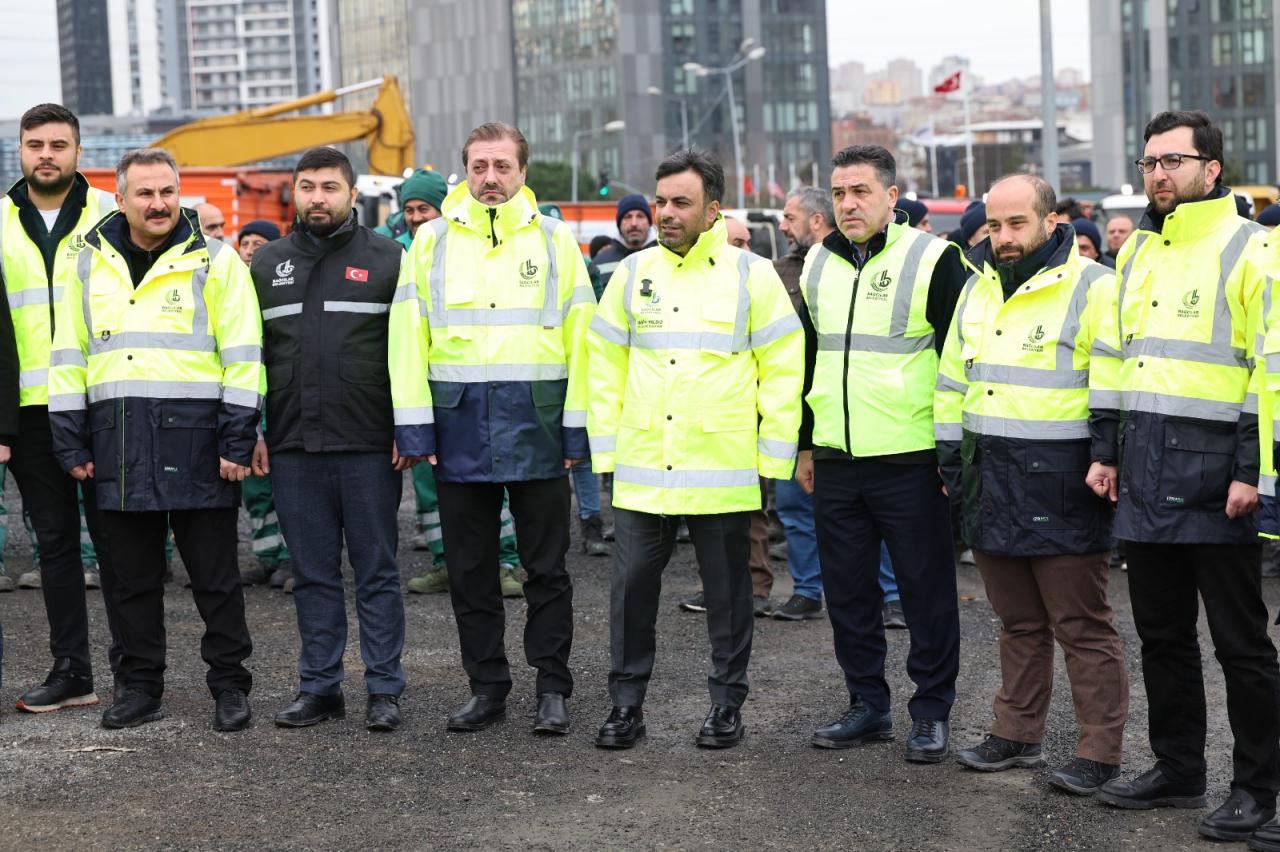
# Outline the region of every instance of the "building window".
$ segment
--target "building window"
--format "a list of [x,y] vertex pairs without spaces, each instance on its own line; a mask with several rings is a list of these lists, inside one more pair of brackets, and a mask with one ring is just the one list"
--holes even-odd
[[1219,67],[1228,66],[1234,64],[1234,33],[1226,32],[1224,33],[1215,33],[1211,39],[1211,61],[1214,66]]
[[1247,152],[1259,152],[1267,150],[1267,121],[1263,118],[1256,117],[1243,119],[1244,143],[1243,150]]
[[1246,65],[1263,63],[1267,60],[1266,51],[1266,40],[1263,29],[1261,27],[1242,30],[1240,34],[1240,63]]

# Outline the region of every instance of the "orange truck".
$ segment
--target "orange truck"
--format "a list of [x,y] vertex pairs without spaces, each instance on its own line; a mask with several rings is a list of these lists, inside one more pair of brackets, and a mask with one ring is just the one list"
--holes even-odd
[[[217,206],[225,215],[225,231],[229,239],[234,241],[241,227],[250,221],[261,219],[273,222],[285,233],[290,229],[294,217],[291,172],[287,170],[236,167],[216,168],[186,167],[181,169],[181,202],[184,207],[193,208],[198,204],[207,202]],[[83,170],[90,184],[96,188],[111,192],[116,190],[115,171],[108,168],[91,168]]]

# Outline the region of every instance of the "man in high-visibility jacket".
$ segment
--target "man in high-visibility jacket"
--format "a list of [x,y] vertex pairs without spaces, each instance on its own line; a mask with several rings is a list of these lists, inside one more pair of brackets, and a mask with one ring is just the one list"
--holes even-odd
[[1002,625],[1000,640],[1001,686],[995,697],[992,731],[979,745],[957,752],[959,763],[983,771],[1046,766],[1042,746],[1053,683],[1053,640],[1062,645],[1079,725],[1076,757],[1053,771],[1049,783],[1071,793],[1088,794],[1118,775],[1128,700],[1124,654],[1107,596],[1111,508],[1084,483],[1090,463],[1089,388],[1115,393],[1120,359],[1094,343],[1115,305],[1114,276],[1103,266],[1080,256],[1072,224],[1056,222],[1054,189],[1040,176],[1017,175],[997,181],[986,197],[989,238],[969,252],[974,273],[962,293],[942,355],[934,401],[935,434],[944,481],[962,511],[964,540],[972,549],[991,604]]
[[806,403],[811,414],[801,431],[797,481],[813,494],[821,569],[836,649],[850,695],[850,709],[812,736],[815,747],[838,748],[893,738],[888,685],[884,679],[885,643],[879,575],[881,540],[887,544],[912,642],[907,668],[918,689],[908,705],[913,723],[904,754],[908,761],[937,763],[949,753],[949,721],[959,663],[959,622],[949,507],[938,475],[932,413],[938,358],[966,274],[955,245],[906,226],[906,214],[894,210],[896,165],[891,153],[879,146],[851,146],[834,156],[831,186],[838,230],[810,250],[802,276],[807,308],[807,357],[813,368]]
[[1201,822],[1200,834],[1217,839],[1243,840],[1273,815],[1280,778],[1280,672],[1260,588],[1260,550],[1255,519],[1260,458],[1253,354],[1266,274],[1248,260],[1250,240],[1262,240],[1261,227],[1237,215],[1233,195],[1219,180],[1223,166],[1223,133],[1202,112],[1167,112],[1156,115],[1146,126],[1144,153],[1137,163],[1151,205],[1118,256],[1119,312],[1107,345],[1123,354],[1119,399],[1091,400],[1095,415],[1110,414],[1109,447],[1098,449],[1088,478],[1095,491],[1118,501],[1114,528],[1125,549],[1134,622],[1141,640],[1150,743],[1157,764],[1131,781],[1108,781],[1096,795],[1105,803],[1130,808],[1205,806],[1205,697],[1197,630],[1200,598],[1225,680],[1227,712],[1235,740],[1233,790],[1225,803]]
[[566,471],[586,456],[586,331],[595,303],[582,255],[568,225],[539,212],[534,194],[525,185],[529,145],[517,128],[495,121],[473,129],[462,150],[467,180],[443,201],[443,217],[418,227],[391,311],[389,350],[391,374],[408,373],[406,380],[392,382],[397,447],[405,457],[429,457],[434,465],[451,596],[472,697],[447,723],[450,731],[482,730],[503,716],[512,681],[504,645],[505,613],[497,573],[500,512],[505,488],[515,522],[518,552],[528,575],[524,590],[529,607],[523,642],[528,663],[538,670],[535,733],[565,734],[570,725],[566,701],[574,685],[568,662],[572,638],[572,585],[564,563],[569,545],[570,493]]
[[687,521],[703,582],[712,665],[709,683],[712,705],[696,739],[699,746],[719,748],[737,745],[745,734],[740,709],[746,698],[754,613],[749,561],[751,513],[761,509],[760,476],[782,478],[791,475],[800,420],[800,393],[803,382],[803,338],[800,324],[771,262],[729,245],[720,206],[724,188],[723,169],[711,155],[693,149],[670,154],[657,168],[656,204],[660,245],[627,256],[615,272],[592,325],[589,430],[595,469],[614,473],[615,560],[611,594],[611,712],[596,738],[598,747],[630,748],[645,731],[642,707],[655,658],[655,627],[662,571],[672,555],[680,515]]
[[[9,465],[37,534],[41,558],[39,580],[50,628],[50,649],[55,663],[44,684],[22,693],[16,705],[22,710],[42,712],[70,706],[96,704],[90,661],[84,568],[81,559],[78,484],[58,465],[50,432],[48,381],[54,324],[54,306],[74,279],[77,259],[85,244],[85,234],[116,203],[110,195],[92,188],[76,170],[80,153],[78,118],[60,105],[42,104],[27,111],[20,121],[20,158],[24,176],[0,202],[0,262],[16,336],[20,374],[20,430]],[[104,536],[91,482],[85,482],[86,516],[100,565],[109,625],[113,621],[111,555]],[[113,646],[111,660],[114,669],[118,649]]]
[[117,211],[91,229],[64,298],[59,302],[50,383],[50,417],[55,450],[64,469],[81,481],[94,480],[106,535],[116,553],[114,594],[122,654],[119,670],[124,692],[101,717],[104,728],[131,727],[161,718],[165,648],[163,620],[164,541],[171,526],[190,577],[193,596],[207,627],[202,642],[209,689],[215,698],[214,728],[237,731],[249,724],[250,675],[242,663],[252,651],[237,564],[239,484],[249,472],[263,390],[261,319],[249,272],[232,247],[201,234],[195,214],[179,207],[179,175],[172,157],[160,148],[129,151],[117,165]]

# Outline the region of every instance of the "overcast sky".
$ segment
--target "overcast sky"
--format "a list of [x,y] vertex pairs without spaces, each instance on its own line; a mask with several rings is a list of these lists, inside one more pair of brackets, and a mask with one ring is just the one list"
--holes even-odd
[[0,119],[19,117],[30,106],[43,102],[59,102],[61,98],[61,84],[57,36],[56,3],[51,0],[0,0],[0,20],[5,24],[0,30],[0,56],[4,56],[4,70],[0,87]]
[[[860,61],[872,72],[898,57],[913,59],[925,73],[948,54],[969,57],[974,73],[989,83],[1040,73],[1039,4],[1036,0],[989,0],[983,3],[940,0],[827,0],[829,63],[834,67],[849,61]],[[1074,67],[1089,77],[1089,4],[1083,0],[1052,0],[1055,69]]]

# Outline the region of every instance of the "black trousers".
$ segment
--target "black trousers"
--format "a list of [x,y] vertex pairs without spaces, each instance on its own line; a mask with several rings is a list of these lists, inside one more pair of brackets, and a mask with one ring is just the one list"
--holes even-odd
[[190,576],[192,594],[206,627],[200,653],[208,666],[207,683],[213,696],[232,688],[249,691],[253,679],[242,663],[252,652],[237,562],[237,507],[164,512],[160,511],[135,512],[103,511],[103,519],[108,537],[115,545],[116,570],[115,597],[122,653],[118,674],[126,684],[159,698],[163,694],[166,651],[163,605],[164,546],[167,528],[172,528],[176,545]]
[[570,490],[568,477],[501,483],[460,483],[437,480],[441,525],[452,603],[459,632],[462,660],[473,694],[505,699],[512,686],[505,646],[505,610],[499,584],[498,561],[501,505],[505,488],[515,525],[517,552],[528,574],[524,587],[527,608],[524,644],[526,662],[538,670],[536,691],[572,694],[573,680],[568,664],[573,635],[572,586],[565,562],[569,546]]
[[[661,586],[661,576],[672,554],[680,516],[664,516],[615,508],[614,568],[611,589],[611,669],[608,688],[614,706],[635,706],[643,704],[654,663],[656,650],[656,626]],[[721,514],[684,516],[695,550],[707,608],[706,618],[711,650],[712,671],[707,680],[712,703],[740,708],[748,695],[748,667],[752,643],[754,619],[751,575],[749,567],[751,511]]]
[[917,689],[908,706],[912,719],[947,719],[954,701],[959,662],[959,628],[957,592],[948,500],[941,492],[941,482],[934,464],[894,464],[872,459],[815,461],[814,509],[823,586],[834,634],[836,657],[845,675],[851,698],[860,698],[880,713],[890,710],[890,695],[884,672],[887,649],[882,618],[883,595],[878,583],[881,540],[889,551],[910,636],[907,670]]
[[1132,612],[1142,645],[1143,676],[1148,698],[1149,742],[1161,768],[1171,776],[1192,783],[1205,782],[1206,702],[1197,629],[1199,603],[1202,599],[1215,654],[1224,674],[1228,718],[1234,739],[1232,787],[1242,787],[1263,802],[1274,802],[1280,783],[1280,669],[1275,648],[1268,635],[1268,615],[1260,589],[1261,544],[1227,545],[1153,544],[1125,541]]
[[[50,652],[55,660],[70,659],[73,672],[88,676],[91,672],[84,576],[80,553],[80,519],[77,481],[62,470],[53,453],[47,407],[28,406],[20,409],[20,431],[8,468],[12,473],[35,531],[41,558],[41,585],[50,631]],[[114,582],[111,548],[103,532],[102,515],[97,503],[92,480],[83,482],[85,515],[100,567],[108,624],[113,639],[110,657],[111,668],[116,669],[119,653],[112,595]]]

